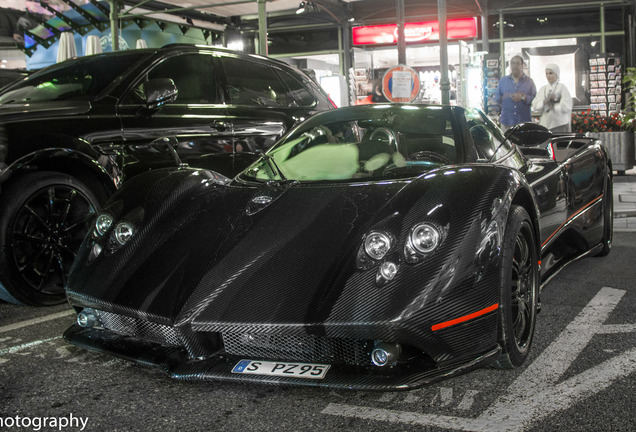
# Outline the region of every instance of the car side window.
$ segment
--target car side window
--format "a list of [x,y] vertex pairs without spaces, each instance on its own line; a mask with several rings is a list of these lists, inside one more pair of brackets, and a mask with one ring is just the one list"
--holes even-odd
[[134,88],[132,93],[125,103],[139,103],[145,101],[144,85],[147,80],[158,78],[169,78],[173,80],[178,90],[178,95],[175,104],[212,104],[218,102],[212,55],[200,54],[185,54],[167,58],[147,73],[146,79],[141,82]]
[[295,102],[296,105],[302,107],[310,107],[315,105],[317,101],[313,94],[310,92],[304,84],[291,74],[281,70],[277,70],[277,72],[285,83],[289,90],[289,94],[288,99],[291,103]]
[[239,105],[250,105],[280,107],[287,107],[295,101],[288,99],[287,89],[271,67],[252,61],[230,57],[223,57],[223,63],[227,79],[229,103]]
[[[511,149],[510,144],[504,140],[500,133],[497,133],[495,127],[485,120],[481,113],[476,111],[466,110],[466,119],[478,156],[478,161],[486,161],[499,159],[506,155]],[[493,159],[493,157],[496,151],[496,155]]]
[[494,153],[499,143],[493,136],[485,125],[474,122],[469,122],[470,132],[477,151],[479,161],[480,160],[490,160]]

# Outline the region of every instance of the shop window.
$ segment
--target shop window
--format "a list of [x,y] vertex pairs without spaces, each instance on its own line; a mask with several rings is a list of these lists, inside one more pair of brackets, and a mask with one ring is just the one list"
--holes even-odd
[[[521,37],[531,37],[539,35],[565,35],[575,33],[583,33],[600,32],[601,27],[600,24],[599,8],[589,10],[585,10],[577,11],[576,19],[572,19],[572,12],[552,13],[542,13],[504,14],[503,19],[503,30],[504,38]],[[494,38],[499,38],[499,18],[496,14],[489,17],[490,28],[489,37]]]
[[271,55],[282,54],[302,53],[319,51],[336,50],[339,48],[338,41],[338,29],[332,29],[310,30],[304,29],[299,31],[287,32],[270,32],[267,39],[272,42],[267,52]]

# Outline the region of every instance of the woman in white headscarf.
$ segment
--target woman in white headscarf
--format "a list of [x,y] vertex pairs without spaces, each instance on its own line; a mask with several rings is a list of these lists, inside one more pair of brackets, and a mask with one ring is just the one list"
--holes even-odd
[[566,86],[559,82],[560,68],[555,64],[546,64],[545,71],[548,84],[541,87],[533,101],[532,106],[535,111],[541,112],[540,120],[540,124],[548,128],[553,132],[571,132],[571,123],[572,99]]

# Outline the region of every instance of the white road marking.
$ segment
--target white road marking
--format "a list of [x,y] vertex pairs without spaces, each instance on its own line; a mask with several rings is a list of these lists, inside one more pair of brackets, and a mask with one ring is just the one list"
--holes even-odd
[[8,354],[12,354],[47,342],[58,339],[61,339],[62,336],[57,336],[43,340],[39,340],[19,345],[3,349],[0,349],[0,356]]
[[449,406],[453,401],[453,388],[441,387],[438,395],[436,395],[431,404],[437,405],[437,401],[440,400],[439,405],[443,407]]
[[474,403],[475,399],[475,396],[480,392],[476,390],[467,390],[464,396],[456,408],[459,410],[469,411],[472,407]]
[[12,324],[6,326],[0,327],[0,333],[3,333],[14,330],[36,324],[76,314],[73,310],[69,310],[65,311],[40,317]]
[[477,418],[434,415],[340,404],[329,404],[322,412],[326,414],[445,428],[451,428],[466,431],[523,431],[534,423],[558,412],[567,409],[578,401],[593,395],[607,388],[615,381],[636,371],[636,348],[627,351],[560,383],[559,379],[596,334],[602,334],[636,332],[636,325],[603,325],[626,291],[603,287],[582,311],[550,345],[511,385],[505,393]]

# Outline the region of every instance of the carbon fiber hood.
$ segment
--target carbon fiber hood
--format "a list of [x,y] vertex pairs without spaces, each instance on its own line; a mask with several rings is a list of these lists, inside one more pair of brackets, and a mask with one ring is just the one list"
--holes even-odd
[[92,240],[88,238],[80,251],[70,278],[67,292],[69,299],[122,313],[146,316],[155,321],[170,324],[191,319],[203,310],[214,310],[218,315],[208,319],[237,322],[303,322],[313,310],[312,305],[332,288],[355,271],[355,257],[363,235],[375,221],[392,212],[387,205],[405,186],[405,182],[386,182],[382,184],[302,185],[295,183],[272,183],[258,187],[235,183],[223,184],[201,177],[205,171],[187,170],[165,176],[155,173],[153,179],[131,180],[121,192],[114,196],[106,210],[118,220],[130,220],[138,229],[131,242],[117,251],[110,251],[106,243],[101,255],[91,261],[89,257]]

